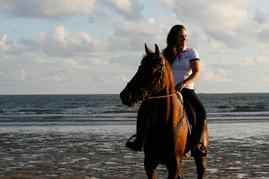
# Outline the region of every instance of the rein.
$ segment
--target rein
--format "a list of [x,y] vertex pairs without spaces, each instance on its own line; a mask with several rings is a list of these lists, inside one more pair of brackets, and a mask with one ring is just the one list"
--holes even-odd
[[144,99],[143,100],[143,101],[152,100],[150,99],[155,99],[166,98],[171,97],[177,94],[179,92],[176,91],[175,93],[167,95],[153,96],[147,97]]

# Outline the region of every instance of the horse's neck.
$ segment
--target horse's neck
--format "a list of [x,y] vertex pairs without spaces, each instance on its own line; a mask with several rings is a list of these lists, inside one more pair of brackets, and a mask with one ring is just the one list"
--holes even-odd
[[183,107],[176,93],[174,82],[173,74],[170,74],[166,76],[167,80],[164,88],[162,94],[168,96],[165,98],[160,99],[162,100],[156,100],[152,106],[154,108],[151,110],[155,111],[155,116],[159,124],[167,126],[168,128],[172,127],[173,128],[180,118],[183,112]]
[[171,91],[168,90],[164,92],[167,94],[167,97],[166,97],[159,99],[152,100],[150,105],[155,114],[161,118],[166,118],[166,120],[169,120],[169,118],[173,117],[180,109],[181,108],[180,105],[181,104],[176,94],[175,93],[175,89],[172,94]]
[[160,132],[161,133],[165,133],[174,129],[178,123],[178,121],[180,118],[181,112],[180,103],[179,103],[176,95],[174,95],[174,96],[166,98],[158,99],[155,100],[157,101],[151,101],[151,105],[150,103],[149,105],[151,109],[150,116],[151,121],[150,124],[151,128]]
[[167,63],[165,74],[165,78],[164,87],[161,93],[162,95],[166,95],[167,97],[159,99],[155,99],[150,106],[151,106],[152,116],[151,116],[155,122],[157,126],[161,127],[160,131],[161,130],[165,130],[170,128],[174,128],[174,127],[178,122],[183,111],[183,107],[180,102],[176,94],[174,93],[176,93],[173,74],[172,71],[170,64]]

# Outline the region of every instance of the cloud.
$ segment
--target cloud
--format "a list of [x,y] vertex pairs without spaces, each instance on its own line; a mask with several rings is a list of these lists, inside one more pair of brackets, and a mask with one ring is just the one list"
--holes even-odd
[[[0,86],[7,86],[12,89],[8,90],[6,87],[0,89],[0,93],[73,93],[77,90],[77,93],[108,93],[107,89],[111,90],[115,93],[119,92],[118,86],[124,84],[130,76],[137,68],[137,64],[141,59],[142,54],[133,55],[128,55],[129,51],[124,54],[121,50],[114,52],[112,46],[119,46],[125,44],[111,44],[106,37],[94,40],[88,32],[82,32],[75,34],[68,31],[62,25],[50,30],[39,34],[38,36],[31,39],[23,40],[19,39],[13,42],[9,40],[7,35],[0,36]],[[130,61],[135,60],[130,64],[123,62],[127,60]],[[141,43],[141,51],[145,47]],[[129,66],[136,66],[134,68]],[[110,44],[106,46],[104,44]],[[121,48],[124,50],[124,46]],[[118,37],[112,38],[117,39]],[[26,87],[31,86],[31,88]]]
[[212,81],[220,83],[218,82],[231,82],[232,80],[232,75],[227,71],[223,69],[217,69],[215,70],[210,70],[210,71],[208,70],[206,74],[204,76],[205,81],[209,81],[209,82],[211,81],[212,83]]
[[7,43],[7,35],[5,34],[1,37],[0,38],[0,49],[1,51],[5,51],[9,49],[9,45]]
[[137,1],[129,0],[77,0],[22,0],[24,1],[18,0],[10,0],[8,1],[4,0],[0,0],[0,12],[2,12],[13,16],[27,18],[36,18],[55,19],[64,18],[72,16],[88,16],[91,18],[98,17],[107,18],[102,14],[110,14],[110,11],[114,11],[119,15],[129,20],[142,18],[141,12],[142,8]]
[[[17,34],[13,34],[14,30],[4,25],[0,35],[0,93],[50,93],[118,93],[131,78],[137,69],[144,53],[144,43],[147,43],[150,48],[154,48],[154,43],[158,44],[161,50],[166,46],[165,39],[168,32],[174,23],[182,23],[189,29],[190,46],[197,49],[204,64],[199,88],[204,92],[221,90],[226,92],[232,90],[236,87],[246,91],[241,84],[255,83],[259,78],[263,85],[268,84],[268,62],[269,34],[268,11],[255,1],[247,0],[242,2],[238,0],[229,0],[224,2],[211,0],[205,2],[197,0],[190,2],[186,0],[162,0],[167,5],[161,13],[156,13],[156,9],[162,8],[158,1],[144,3],[147,12],[143,12],[144,7],[139,4],[143,1],[133,0],[93,0],[89,1],[49,0],[27,0],[23,1],[15,0],[6,1],[0,0],[0,15],[9,14],[11,18],[15,16],[19,25],[26,22],[37,22],[25,18],[40,18],[39,22],[46,22],[40,33],[30,37],[22,33],[26,31],[23,26],[16,30]],[[68,22],[68,26],[62,26],[67,21],[62,22],[63,18],[74,16],[84,18],[97,17],[96,21],[90,21],[86,28],[80,24],[70,24],[75,22],[76,18]],[[254,86],[252,90],[259,90],[262,88]],[[56,22],[61,25],[52,28]],[[155,3],[153,7],[147,4]],[[247,83],[241,81],[246,78]],[[6,17],[2,19],[11,20]]]
[[[135,54],[139,53],[141,57],[144,52],[144,43],[148,43],[149,46],[154,46],[154,43],[157,43],[163,49],[165,42],[165,36],[167,29],[161,25],[153,21],[136,21],[134,24],[133,21],[129,21],[121,20],[123,21],[118,21],[112,26],[113,32],[104,36],[97,38],[93,38],[89,32],[85,32],[73,33],[66,30],[64,26],[58,26],[53,29],[48,31],[42,32],[36,37],[32,39],[24,40],[20,40],[17,42],[20,46],[22,52],[33,51],[40,51],[45,54],[49,56],[70,57],[75,57],[79,56],[82,58],[86,56],[90,57],[96,61],[96,57],[102,55],[109,55],[112,59],[114,54],[118,54],[127,56],[127,54]],[[2,37],[2,44],[6,44],[6,37]],[[0,42],[0,48],[1,46],[1,40]]]
[[269,28],[264,30],[263,30],[257,33],[257,37],[258,41],[263,43],[264,44],[268,46],[266,47],[269,47],[269,43],[268,45],[269,39]]
[[75,15],[89,15],[95,12],[96,4],[95,0],[75,0],[77,1],[69,0],[22,0],[24,1],[18,0],[11,0],[7,1],[3,0],[0,0],[0,10],[3,12],[16,16],[20,17],[35,18],[57,18]]
[[89,33],[83,32],[82,32],[77,35],[75,35],[70,32],[66,31],[64,27],[63,26],[59,26],[54,29],[55,30],[40,33],[36,40],[31,42],[29,40],[29,44],[40,49],[41,50],[45,53],[52,56],[75,56],[81,54],[88,54],[95,51],[95,43]]
[[256,31],[255,27],[257,23],[253,19],[253,14],[249,11],[249,7],[250,7],[257,1],[251,0],[242,1],[238,0],[217,1],[213,0],[205,1],[196,0],[192,1],[184,0],[179,0],[174,2],[169,6],[175,14],[179,21],[187,26],[194,26],[202,29],[207,36],[215,41],[218,41],[231,48],[236,48],[240,47],[246,43],[249,35]]
[[269,13],[264,9],[256,9],[255,13],[254,20],[260,24],[266,24],[269,20]]
[[142,18],[141,11],[142,11],[142,7],[138,4],[138,1],[134,0],[103,0],[102,3],[103,1],[102,5],[104,5],[108,7],[112,10],[113,10],[124,17],[125,17],[130,20],[134,20]]
[[174,4],[176,0],[162,0],[163,3],[169,6],[173,5]]
[[205,1],[193,0],[195,1],[182,0],[178,0],[173,4],[172,8],[178,18],[183,20],[189,23],[194,23],[203,27],[207,27],[217,29],[233,29],[239,26],[247,20],[247,10],[244,4],[250,3],[252,1],[245,1],[243,2],[231,0],[225,1],[217,1],[213,0]]
[[253,68],[257,69],[262,67],[263,68],[269,66],[269,60],[268,56],[256,55],[258,56],[252,57],[254,56],[249,57],[245,57],[239,60],[239,65],[243,67],[246,67]]
[[[144,43],[148,43],[150,47],[154,45],[154,43],[159,44],[159,45],[165,43],[166,30],[168,29],[162,27],[161,25],[155,22],[149,21],[138,21],[134,22],[126,21],[122,21],[118,23],[117,23],[113,26],[114,30],[113,38],[111,39],[110,39],[112,44],[117,45],[109,47],[115,50],[115,48],[121,48],[122,50],[135,51],[143,51]],[[120,44],[118,45],[115,44]]]
[[23,45],[18,41],[16,41],[14,42],[10,40],[7,34],[3,34],[5,35],[0,36],[0,57],[2,56],[3,59],[3,54],[12,54],[10,55],[14,54],[26,52],[30,49],[28,49],[23,47]]

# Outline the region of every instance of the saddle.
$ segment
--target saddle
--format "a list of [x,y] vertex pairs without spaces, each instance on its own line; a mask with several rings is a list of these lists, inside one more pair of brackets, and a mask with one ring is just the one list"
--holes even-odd
[[[188,127],[188,134],[187,143],[185,151],[185,157],[189,158],[190,157],[192,156],[191,151],[191,150],[194,146],[195,136],[195,130],[197,122],[196,113],[193,106],[190,102],[186,101],[184,101],[182,96],[179,92],[178,94],[178,97],[180,101],[181,101],[184,107],[184,113],[185,111]],[[204,144],[202,144],[203,147],[206,153],[206,150],[204,146]]]
[[196,114],[194,108],[190,102],[186,101],[185,102],[180,92],[178,92],[177,95],[179,99],[183,105],[184,107],[184,111],[186,115],[187,119],[188,126],[189,130],[189,135],[191,135],[196,125]]

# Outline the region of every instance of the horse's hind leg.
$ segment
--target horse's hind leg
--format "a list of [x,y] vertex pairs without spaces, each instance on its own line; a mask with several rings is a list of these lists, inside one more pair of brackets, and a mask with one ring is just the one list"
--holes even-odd
[[205,175],[206,167],[206,156],[197,155],[195,156],[194,157],[195,161],[197,170],[197,179],[203,179]]
[[145,156],[144,163],[144,165],[148,179],[156,179],[156,170],[158,163],[153,161],[153,159],[148,158],[150,157]]

